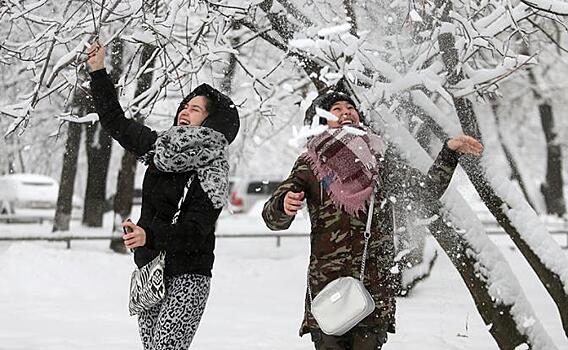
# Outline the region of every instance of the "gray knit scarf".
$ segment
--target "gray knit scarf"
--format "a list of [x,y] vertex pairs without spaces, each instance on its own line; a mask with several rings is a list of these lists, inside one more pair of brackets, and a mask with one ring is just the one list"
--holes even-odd
[[[227,203],[229,184],[229,165],[227,157],[227,150],[228,142],[222,133],[206,127],[197,126],[174,126],[164,132],[160,133],[155,143],[154,148],[140,158],[147,165],[153,162],[157,169],[163,172],[174,173],[180,173],[192,171],[196,171],[202,187],[209,197],[215,208],[220,209]],[[190,177],[188,185],[192,182]]]

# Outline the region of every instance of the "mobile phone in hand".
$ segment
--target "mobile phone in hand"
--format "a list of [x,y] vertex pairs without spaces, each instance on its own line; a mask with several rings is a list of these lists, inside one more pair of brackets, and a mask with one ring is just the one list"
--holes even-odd
[[[123,231],[125,235],[128,233],[132,232],[133,230],[129,227],[123,226]],[[132,222],[130,218],[129,218],[125,221],[129,222]],[[131,252],[134,252],[135,249],[130,249]]]
[[[130,227],[123,226],[123,230],[124,234],[125,234],[129,233],[133,231]],[[129,222],[132,222],[130,218],[129,218],[125,221]]]

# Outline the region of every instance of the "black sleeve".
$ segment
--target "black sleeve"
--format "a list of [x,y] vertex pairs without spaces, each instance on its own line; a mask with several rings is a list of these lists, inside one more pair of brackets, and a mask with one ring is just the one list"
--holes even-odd
[[155,215],[153,221],[146,230],[146,247],[151,249],[160,250],[164,250],[167,252],[174,252],[187,251],[200,246],[208,235],[214,234],[216,222],[223,208],[215,209],[210,200],[191,203],[185,209],[176,224],[172,224],[163,217],[159,215]]
[[127,150],[138,156],[142,155],[149,151],[157,138],[157,134],[149,128],[131,119],[126,118],[118,100],[114,85],[111,80],[105,69],[90,72],[91,80],[90,85],[94,103],[101,124],[104,129]]

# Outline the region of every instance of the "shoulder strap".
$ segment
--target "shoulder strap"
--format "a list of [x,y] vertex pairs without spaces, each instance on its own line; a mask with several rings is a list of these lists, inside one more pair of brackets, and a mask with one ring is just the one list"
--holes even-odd
[[183,194],[178,203],[178,205],[177,210],[172,219],[172,224],[176,224],[180,214],[181,208],[182,205],[186,198],[189,189],[192,183],[195,176],[195,174],[191,174],[185,186],[184,187]]
[[[376,192],[376,186],[371,195],[365,231],[364,232],[364,236],[365,240],[363,254],[361,263],[360,274],[360,280],[363,284],[366,261],[368,250],[368,246],[371,235],[371,228],[374,209],[375,200]],[[310,275],[309,273],[310,267],[308,263],[307,280],[307,287],[308,295],[310,303],[310,308],[313,301],[313,297],[311,289],[310,280]]]

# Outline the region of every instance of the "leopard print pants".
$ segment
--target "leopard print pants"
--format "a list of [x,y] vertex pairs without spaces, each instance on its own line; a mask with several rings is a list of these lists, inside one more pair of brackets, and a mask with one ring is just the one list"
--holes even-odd
[[150,309],[139,314],[138,322],[141,339],[145,350],[187,350],[190,345],[198,327],[204,311],[210,288],[210,277],[196,274],[185,274],[179,276],[171,277],[165,276],[166,296],[162,301]]

